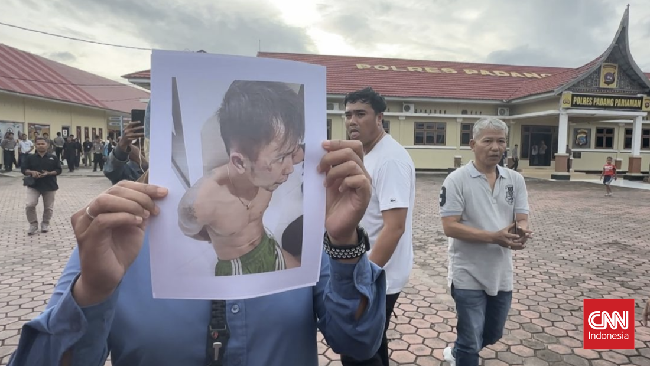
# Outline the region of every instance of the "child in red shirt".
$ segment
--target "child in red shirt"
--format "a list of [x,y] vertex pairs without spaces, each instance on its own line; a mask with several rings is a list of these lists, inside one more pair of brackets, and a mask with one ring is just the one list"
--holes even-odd
[[617,179],[616,172],[616,167],[612,163],[612,157],[607,157],[606,164],[604,165],[602,173],[600,178],[603,182],[606,188],[606,196],[612,196],[612,192],[610,186],[612,179],[615,180]]

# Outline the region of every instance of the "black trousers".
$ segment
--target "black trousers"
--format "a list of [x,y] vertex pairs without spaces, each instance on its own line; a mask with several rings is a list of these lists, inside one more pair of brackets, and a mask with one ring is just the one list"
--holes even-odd
[[5,171],[12,171],[14,165],[17,165],[15,155],[15,151],[10,151],[5,149],[3,152],[4,166]]
[[100,170],[103,171],[104,162],[103,160],[103,156],[100,152],[100,154],[94,153],[93,156],[94,167],[94,171],[98,170],[97,169],[98,164],[99,164]]
[[357,360],[341,354],[341,364],[344,366],[389,366],[388,341],[386,333],[389,326],[394,307],[398,298],[399,298],[400,292],[395,294],[390,294],[386,295],[386,318],[382,342],[376,354],[371,358],[367,360]]

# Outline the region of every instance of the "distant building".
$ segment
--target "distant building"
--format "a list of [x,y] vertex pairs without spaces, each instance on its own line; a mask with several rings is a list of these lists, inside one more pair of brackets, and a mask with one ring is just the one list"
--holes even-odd
[[40,134],[47,132],[53,139],[59,131],[64,137],[71,134],[84,140],[87,136],[92,140],[95,135],[105,140],[111,132],[117,136],[120,130],[119,117],[130,118],[131,109],[145,109],[149,95],[147,91],[107,79],[0,43],[0,135],[4,136],[7,130],[28,133],[30,139],[34,139],[34,133]]

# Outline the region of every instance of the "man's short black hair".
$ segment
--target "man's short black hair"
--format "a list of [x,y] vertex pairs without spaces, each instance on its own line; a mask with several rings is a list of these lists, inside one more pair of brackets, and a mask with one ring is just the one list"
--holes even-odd
[[375,91],[370,87],[366,87],[366,88],[352,92],[347,94],[344,101],[344,106],[350,103],[362,102],[363,103],[370,104],[375,113],[377,114],[385,112],[386,108],[386,103],[384,97],[380,94]]
[[253,161],[257,161],[261,149],[281,134],[281,144],[298,143],[303,139],[305,129],[304,112],[303,85],[297,93],[288,84],[281,82],[259,81],[247,81],[239,80],[233,82],[226,93],[221,106],[217,113],[220,126],[220,131],[228,155],[234,145],[239,151]]
[[47,143],[47,141],[44,137],[40,136],[39,136],[35,138],[35,143],[40,140],[45,141],[43,142]]

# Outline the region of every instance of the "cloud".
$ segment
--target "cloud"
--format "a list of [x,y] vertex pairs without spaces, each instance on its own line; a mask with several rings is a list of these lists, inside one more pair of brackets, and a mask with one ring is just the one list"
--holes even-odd
[[[501,63],[523,65],[577,67],[589,62],[604,51],[612,40],[626,5],[617,0],[377,0],[370,2],[358,2],[347,0],[302,0],[299,7],[289,0],[254,0],[248,1],[226,0],[61,0],[57,1],[17,0],[2,0],[0,4],[0,14],[14,14],[10,21],[19,25],[80,38],[118,44],[176,50],[204,50],[208,52],[255,56],[261,39],[262,51],[309,53],[322,52],[364,56],[467,62]],[[38,54],[49,55],[74,67],[122,81],[121,75],[151,67],[148,52],[82,43],[17,30],[2,28],[3,43]],[[650,10],[646,0],[630,0],[630,38],[632,55],[645,72],[650,72],[650,49],[646,46],[650,34]]]
[[72,63],[76,61],[77,57],[71,53],[66,51],[62,52],[47,53],[42,55],[43,57],[57,61],[63,63]]
[[255,55],[258,49],[259,39],[270,50],[281,52],[314,52],[314,45],[303,29],[287,26],[279,18],[279,13],[273,6],[261,1],[250,1],[238,3],[233,1],[217,1],[143,0],[138,1],[124,0],[114,0],[109,2],[102,0],[65,0],[59,6],[63,13],[67,12],[78,21],[91,18],[97,14],[102,14],[103,23],[131,34],[137,34],[144,44],[157,48],[177,50],[205,50],[210,53],[226,53],[248,55]]
[[[615,0],[462,0],[397,1],[381,0],[368,4],[343,0],[330,0],[327,6],[318,7],[322,20],[316,25],[327,31],[340,34],[359,51],[358,55],[398,57],[403,58],[423,58],[437,60],[497,63],[542,66],[578,67],[594,59],[604,51],[612,40],[625,8],[625,4]],[[650,31],[650,22],[645,21],[650,15],[646,0],[631,0],[632,20],[630,38],[641,46],[648,36],[638,37]],[[646,65],[650,60],[650,51],[644,45],[634,57]]]
[[[0,4],[0,14],[16,14],[10,22],[26,27],[88,40],[131,46],[172,50],[204,50],[210,53],[220,53],[256,56],[260,39],[264,51],[312,53],[318,51],[305,29],[289,26],[282,21],[278,9],[263,0],[240,2],[235,1],[189,0],[61,0],[54,2],[42,2],[15,0],[3,0]],[[116,80],[124,81],[121,75],[151,67],[149,52],[85,43],[7,28],[3,28],[3,43],[34,53],[51,56],[69,65]],[[37,7],[30,7],[37,3]]]

